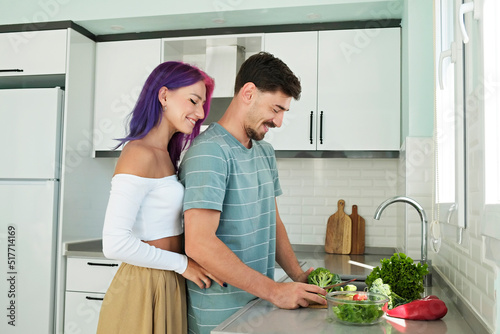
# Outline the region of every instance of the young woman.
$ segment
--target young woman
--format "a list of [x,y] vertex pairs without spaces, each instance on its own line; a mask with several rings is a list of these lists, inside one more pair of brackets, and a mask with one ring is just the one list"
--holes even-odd
[[212,279],[223,285],[196,263],[184,255],[183,244],[182,209],[184,189],[177,179],[177,168],[181,153],[200,132],[200,126],[208,114],[214,85],[213,79],[199,69],[181,62],[166,62],[159,65],[148,77],[131,116],[129,133],[117,147],[124,145],[111,182],[111,190],[103,230],[103,252],[105,257],[123,261],[105,296],[101,309],[97,333],[170,333],[174,334],[187,333],[185,279],[192,281],[201,288],[210,287]]

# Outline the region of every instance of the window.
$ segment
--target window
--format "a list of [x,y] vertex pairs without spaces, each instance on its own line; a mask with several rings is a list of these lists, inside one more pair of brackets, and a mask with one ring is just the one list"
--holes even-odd
[[435,124],[436,128],[435,143],[438,154],[435,168],[436,178],[436,203],[443,214],[440,220],[461,228],[465,228],[465,183],[465,177],[464,112],[463,96],[464,92],[463,55],[463,46],[459,28],[456,24],[456,14],[462,3],[458,0],[440,0],[435,2],[436,18],[436,61],[436,107]]
[[484,43],[483,59],[484,63],[484,93],[485,159],[485,204],[500,204],[500,135],[499,131],[500,127],[500,67],[499,63],[500,55],[500,23],[497,21],[500,16],[500,3],[495,0],[489,0],[484,3],[483,33]]
[[484,68],[482,96],[484,103],[484,164],[485,168],[484,189],[485,206],[481,229],[483,234],[500,240],[500,230],[499,226],[500,220],[500,136],[499,132],[500,126],[500,66],[499,62],[500,56],[500,24],[498,20],[500,16],[500,3],[496,0],[489,0],[484,1],[482,30],[483,34],[483,64]]
[[451,54],[457,51],[450,49],[454,42],[453,0],[442,0],[440,9],[441,15],[440,33],[437,48],[442,51],[438,56],[440,60],[438,78],[439,86],[436,92],[436,106],[437,110],[436,121],[438,160],[436,165],[439,185],[437,185],[437,203],[451,203],[455,202],[455,94],[454,90],[455,84],[455,70],[456,54]]

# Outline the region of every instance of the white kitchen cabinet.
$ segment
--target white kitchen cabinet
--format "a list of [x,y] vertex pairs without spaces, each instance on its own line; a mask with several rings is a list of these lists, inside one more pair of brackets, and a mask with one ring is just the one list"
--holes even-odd
[[322,130],[320,125],[320,140],[318,144],[321,149],[342,150],[400,150],[400,28],[386,28],[384,29],[361,29],[326,31],[319,32],[318,70],[318,112],[323,113]]
[[[284,60],[301,80],[302,86],[302,96],[299,102],[292,102],[290,112],[286,114],[282,129],[274,129],[265,137],[278,150],[365,151],[374,151],[399,150],[400,144],[400,28],[385,28],[383,29],[353,29],[311,32],[301,32],[265,34],[265,50]],[[298,44],[303,52],[296,52]]]
[[115,139],[124,137],[126,133],[128,116],[133,109],[147,77],[161,62],[161,39],[148,39],[144,40],[116,41],[97,43],[96,56],[94,111],[95,115],[94,122],[94,132],[93,137],[94,151],[110,151],[119,143]]
[[[290,110],[285,113],[281,127],[272,129],[265,135],[265,140],[271,143],[276,150],[316,150],[317,108],[317,86],[318,68],[317,55],[318,31],[310,31],[306,32],[280,33],[265,34],[265,50],[273,54],[285,62],[300,80],[302,89],[301,98],[297,101],[292,99],[290,106]],[[299,45],[302,52],[296,52]]]
[[78,333],[82,334],[91,333],[96,333],[100,310],[104,296],[121,262],[104,259],[94,258],[73,258],[71,257],[67,259],[67,265],[65,302],[64,333]]
[[91,292],[100,293],[105,293],[109,286],[121,262],[112,260],[91,258],[68,258],[67,265],[66,290],[71,291]]
[[99,294],[75,292],[69,292],[66,292],[65,309],[65,318],[64,333],[94,334],[97,330],[100,309],[101,307],[104,294]]
[[32,31],[5,33],[0,34],[0,76],[15,76],[64,74],[66,70],[67,40],[67,29],[59,30]]

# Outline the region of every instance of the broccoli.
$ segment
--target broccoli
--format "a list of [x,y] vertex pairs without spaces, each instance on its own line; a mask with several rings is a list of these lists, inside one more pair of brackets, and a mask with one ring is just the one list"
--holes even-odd
[[369,288],[370,293],[371,292],[378,293],[385,295],[389,298],[388,307],[388,309],[391,309],[400,305],[405,304],[410,302],[412,301],[401,297],[392,291],[390,285],[386,284],[384,284],[382,278],[378,278],[374,280]]
[[[332,273],[327,269],[320,267],[317,268],[308,275],[308,283],[316,285],[322,288],[332,284],[341,283],[340,275]],[[334,290],[340,290],[340,287],[335,287],[327,290],[328,293]]]

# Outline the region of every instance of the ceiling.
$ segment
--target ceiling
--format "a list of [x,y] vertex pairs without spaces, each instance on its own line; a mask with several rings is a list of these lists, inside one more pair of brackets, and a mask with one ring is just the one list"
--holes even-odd
[[163,0],[147,0],[140,2],[133,0],[109,0],[105,1],[91,0],[82,1],[56,0],[46,2],[2,0],[0,4],[0,25],[46,21],[60,21],[71,20],[85,28],[95,35],[101,35],[158,31],[250,26],[334,22],[357,20],[371,20],[402,19],[404,0],[272,0],[254,0],[248,3],[241,0],[187,0],[174,2]]

